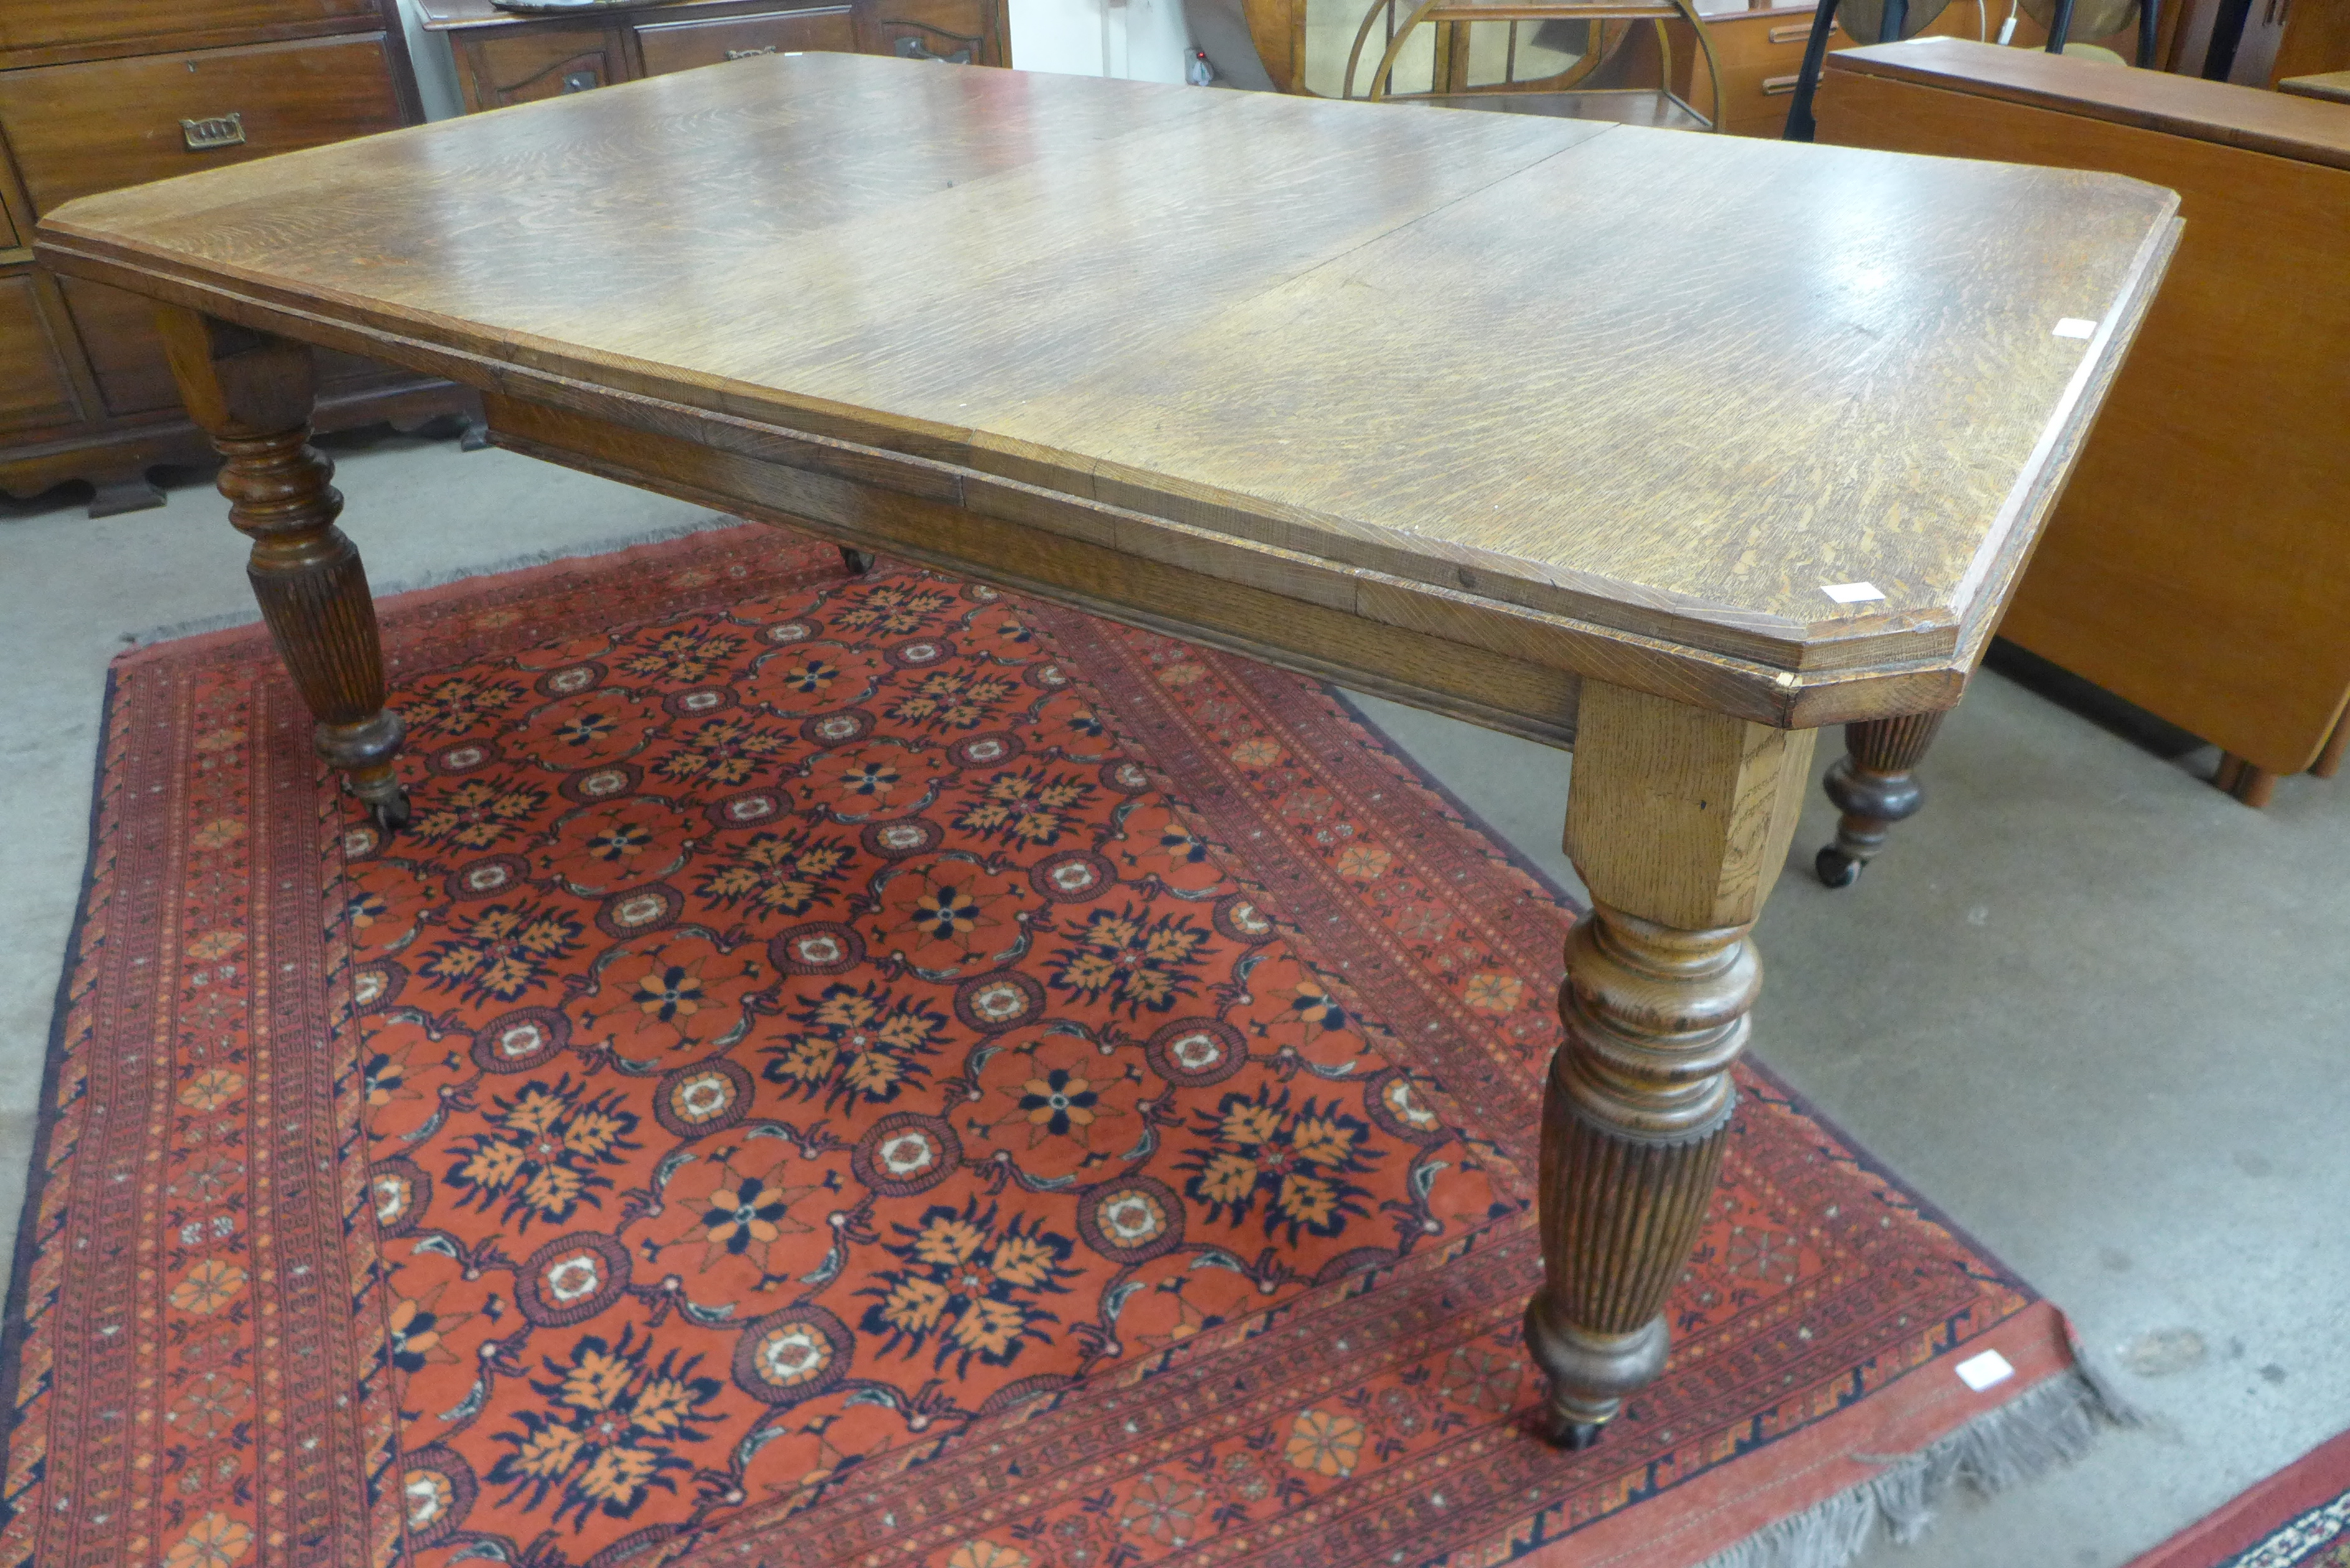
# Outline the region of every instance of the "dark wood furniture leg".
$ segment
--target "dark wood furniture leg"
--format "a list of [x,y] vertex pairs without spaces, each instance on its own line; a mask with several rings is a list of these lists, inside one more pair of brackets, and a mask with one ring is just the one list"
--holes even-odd
[[1541,1132],[1538,1198],[1545,1282],[1526,1310],[1528,1351],[1548,1380],[1545,1417],[1554,1441],[1588,1447],[1626,1400],[1664,1370],[1669,1336],[1664,1309],[1708,1208],[1736,1096],[1728,1069],[1745,1046],[1762,969],[1747,933],[1783,865],[1806,785],[1815,732],[1777,730],[1586,680],[1579,711],[1565,846],[1593,897],[1593,909],[1570,933],[1560,1006],[1564,1033],[1548,1077]]
[[166,505],[168,495],[148,478],[143,465],[91,480],[93,493],[87,509],[88,515],[94,519]]
[[2309,770],[2313,775],[2322,778],[2335,777],[2342,767],[2346,752],[2350,752],[2350,712],[2345,712],[2337,721],[2319,756]]
[[1866,863],[1885,846],[1892,825],[1914,815],[1923,805],[1923,790],[1913,774],[1939,731],[1945,714],[1936,711],[1845,725],[1846,755],[1837,760],[1824,778],[1824,791],[1841,812],[1835,841],[1819,851],[1814,863],[1819,880],[1830,888],[1848,887],[1856,880]]
[[389,709],[374,607],[359,551],[336,524],[343,501],[330,483],[333,464],[307,442],[316,389],[311,350],[304,344],[259,333],[176,306],[161,306],[157,316],[175,379],[191,416],[210,436],[225,462],[217,480],[234,526],[253,540],[247,575],[286,670],[316,720],[315,744],[387,831],[406,824],[411,808],[393,765],[405,732],[400,715]]
[[2252,764],[2245,758],[2231,753],[2224,753],[2212,781],[2217,788],[2231,794],[2241,803],[2255,809],[2263,808],[2271,803],[2280,775]]
[[861,576],[871,569],[874,560],[871,553],[847,545],[838,545],[837,550],[846,569],[851,576]]

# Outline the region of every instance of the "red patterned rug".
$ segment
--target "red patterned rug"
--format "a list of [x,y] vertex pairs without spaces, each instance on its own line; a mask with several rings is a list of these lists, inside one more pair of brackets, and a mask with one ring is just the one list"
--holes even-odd
[[2332,1438],[2131,1564],[2129,1568],[2350,1568],[2350,1431]]
[[385,617],[416,822],[386,842],[311,759],[307,721],[256,628],[128,654],[115,669],[86,899],[67,981],[11,1307],[4,1563],[216,1568],[338,1563],[1083,1568],[1148,1564],[1682,1564],[1909,1520],[1891,1499],[2075,1444],[2092,1409],[2054,1312],[1755,1067],[1710,1224],[1675,1300],[1672,1367],[1585,1454],[1536,1441],[1519,1314],[1539,1271],[1527,1183],[1567,909],[1321,687],[1244,661],[912,570],[846,579],[830,550],[744,527],[402,597]]

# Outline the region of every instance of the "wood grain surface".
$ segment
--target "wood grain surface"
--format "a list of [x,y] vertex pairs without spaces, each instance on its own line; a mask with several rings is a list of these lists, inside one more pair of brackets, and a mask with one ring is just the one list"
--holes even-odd
[[[1425,112],[839,56],[749,59],[70,203],[40,230],[53,265],[264,327],[366,351],[542,403],[580,388],[860,446],[885,488],[938,464],[1179,528],[1201,573],[1281,589],[1267,552],[1454,595],[1472,620],[1487,606],[1551,617],[1589,638],[1658,648],[1770,696],[1781,724],[1893,711],[1856,696],[1835,714],[1797,712],[1805,684],[1964,675],[2158,282],[2173,234],[2171,194],[2126,179],[1694,137],[1527,117]],[[1857,580],[1886,597],[1846,607],[1821,590]],[[2053,335],[2065,317],[2100,324],[2086,342]]]
[[[2350,175],[2320,136],[2296,140],[2308,157],[2285,157],[2274,133],[2257,150],[2240,140],[2243,126],[2321,123],[2350,132],[2350,109],[2229,84],[2143,79],[2155,75],[2043,56],[2029,64],[2040,97],[2015,98],[2013,50],[1914,42],[1834,56],[1824,78],[1819,107],[1821,139],[1860,147],[1985,157],[2125,173],[2177,188],[2187,224],[2174,265],[2002,628],[2005,637],[2274,774],[2311,766],[2349,695],[2350,441],[2344,431],[2350,398]],[[2143,104],[2151,89],[2175,112],[2190,100],[2213,111],[2205,133],[2158,128],[2108,109]]]
[[2282,78],[2277,84],[2278,91],[2287,94],[2350,105],[2350,69]]

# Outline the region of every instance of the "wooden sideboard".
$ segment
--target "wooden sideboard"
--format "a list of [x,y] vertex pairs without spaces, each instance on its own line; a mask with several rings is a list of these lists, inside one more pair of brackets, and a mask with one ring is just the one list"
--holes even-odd
[[[1706,22],[1723,70],[1724,129],[1732,133],[1773,138],[1783,134],[1814,12],[1811,5],[1706,13]],[[1995,36],[2006,10],[2004,3],[1988,4],[1981,16],[1971,0],[1955,0],[1918,36],[1975,39],[1981,29]],[[2039,50],[2046,40],[2046,29],[2020,13],[2011,47]],[[2105,47],[2129,58],[2135,57],[2137,40],[2135,23],[2107,37],[2078,40]],[[2179,10],[2176,0],[2161,15],[2158,58],[2168,58]],[[1693,107],[1710,113],[1710,86],[1702,72],[1695,72],[1688,88]],[[1853,48],[1855,41],[1839,26],[1832,33],[1832,49]],[[1684,71],[1695,51],[1677,45],[1675,58]]]
[[486,0],[423,0],[419,8],[426,29],[445,35],[451,44],[462,100],[469,113],[756,55],[816,52],[859,53],[1003,67],[1010,65],[1008,0],[677,0],[576,16],[529,16],[498,10]]
[[2004,637],[2224,749],[2235,762],[2221,780],[2257,805],[2277,775],[2321,766],[2350,691],[2350,107],[2251,88],[1951,41],[1909,42],[1833,57],[1818,98],[1819,142],[2126,174],[2179,192],[2185,233],[2174,263],[2002,628]]
[[[146,301],[103,286],[52,276],[33,263],[28,243],[34,221],[69,198],[413,123],[421,117],[394,0],[8,0],[0,20],[0,491],[26,497],[74,478],[94,484],[93,516],[162,503],[149,468],[211,460],[211,443],[183,415]],[[469,406],[456,388],[349,356],[328,356],[322,410],[331,429],[391,419],[411,424]]]

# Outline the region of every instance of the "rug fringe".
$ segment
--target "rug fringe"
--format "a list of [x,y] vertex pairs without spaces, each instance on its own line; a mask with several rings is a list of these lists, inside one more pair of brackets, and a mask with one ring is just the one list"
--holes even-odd
[[[566,559],[594,557],[645,545],[662,543],[691,535],[744,525],[744,519],[720,514],[711,514],[700,518],[639,531],[608,539],[515,555],[487,563],[457,567],[369,585],[377,598],[434,587],[470,578],[530,568]],[[120,634],[121,642],[136,648],[257,623],[261,619],[257,607],[248,606],[239,609]]]
[[1937,1507],[1960,1485],[1985,1496],[2030,1480],[2085,1455],[2105,1427],[2141,1427],[2146,1419],[2084,1361],[1915,1454],[1887,1460],[1889,1469],[1873,1480],[1772,1525],[1706,1560],[1698,1568],[1844,1568],[1867,1545],[1880,1526],[1893,1541],[1905,1545],[1918,1539],[1932,1522]]

